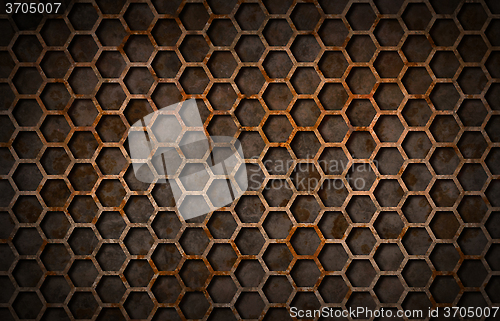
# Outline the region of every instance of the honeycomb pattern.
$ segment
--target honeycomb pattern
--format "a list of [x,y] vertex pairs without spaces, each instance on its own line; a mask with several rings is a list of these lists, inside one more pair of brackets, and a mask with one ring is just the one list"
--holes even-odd
[[[180,320],[185,319],[234,320],[240,319],[285,320],[290,305],[302,308],[361,306],[410,309],[431,306],[460,305],[499,305],[500,205],[500,58],[500,7],[497,1],[314,0],[310,1],[177,0],[142,2],[96,0],[65,4],[61,15],[0,15],[0,270],[0,319]],[[231,134],[241,141],[251,182],[247,192],[236,203],[187,222],[180,219],[167,184],[146,184],[135,178],[124,135],[134,122],[159,108],[195,97],[207,135]],[[186,158],[199,158],[186,151]]]

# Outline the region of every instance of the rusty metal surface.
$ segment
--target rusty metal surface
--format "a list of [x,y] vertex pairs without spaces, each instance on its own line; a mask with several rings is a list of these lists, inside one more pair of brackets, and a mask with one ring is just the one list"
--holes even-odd
[[[500,7],[498,1],[409,1],[395,0],[241,1],[233,0],[128,2],[124,0],[65,3],[64,15],[0,15],[0,319],[72,320],[77,319],[110,320],[137,319],[160,320],[202,319],[217,320],[289,320],[286,308],[353,307],[424,309],[431,306],[497,306],[500,302],[500,212],[500,146],[500,84]],[[131,124],[155,110],[188,98],[196,98],[208,135],[235,135],[241,142],[252,178],[249,189],[236,204],[187,222],[180,221],[166,185],[142,183],[135,178],[124,137]]]

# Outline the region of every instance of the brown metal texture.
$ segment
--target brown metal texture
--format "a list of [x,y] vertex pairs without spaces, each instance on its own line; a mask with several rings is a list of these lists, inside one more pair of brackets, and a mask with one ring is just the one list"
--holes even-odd
[[[244,1],[233,0],[128,2],[124,0],[98,0],[67,4],[62,15],[0,15],[0,319],[72,320],[77,319],[108,320],[138,319],[289,320],[287,308],[352,307],[422,309],[439,306],[497,306],[500,302],[500,180],[500,83],[500,1],[325,0],[312,1],[282,0]],[[233,135],[241,141],[251,178],[249,190],[234,204],[185,223],[180,219],[164,184],[144,184],[135,178],[125,142],[127,129],[138,119],[167,105],[196,97],[207,135]]]

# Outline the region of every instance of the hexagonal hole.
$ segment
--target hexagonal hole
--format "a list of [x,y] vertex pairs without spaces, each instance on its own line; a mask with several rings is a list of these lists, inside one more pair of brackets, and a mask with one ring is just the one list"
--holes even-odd
[[372,26],[376,18],[376,16],[371,7],[368,3],[354,3],[350,8],[346,16],[349,23],[354,30],[369,30]]
[[316,231],[312,228],[297,228],[290,241],[294,249],[298,255],[313,255],[317,250],[320,244],[320,240]]
[[[101,118],[98,125],[96,126],[96,130],[103,142],[116,142],[120,141],[126,130],[127,129],[121,118],[117,115],[107,115]],[[84,148],[82,146],[78,148]]]
[[411,126],[426,126],[426,125],[432,114],[432,110],[424,99],[410,99],[406,104],[402,112],[402,114],[406,122]]
[[100,280],[96,288],[96,291],[103,303],[119,303],[121,300],[126,290],[125,286],[119,276],[113,276],[103,276]]
[[346,179],[351,188],[355,191],[368,191],[371,187],[376,179],[376,175],[373,169],[369,163],[354,163],[350,168],[346,175]]
[[65,213],[61,212],[47,212],[44,217],[40,225],[46,237],[50,239],[63,239],[66,235],[70,227],[70,223],[67,218]]
[[98,240],[94,232],[91,228],[77,228],[73,230],[73,231],[68,241],[68,243],[76,255],[91,255],[94,251],[98,243]]
[[465,30],[480,30],[484,24],[487,19],[487,14],[484,10],[481,4],[477,3],[469,3],[464,5],[463,5],[460,11],[457,15],[457,17],[460,22],[462,26]]
[[260,58],[264,52],[265,48],[262,42],[258,36],[252,35],[242,35],[239,40],[235,47],[235,50],[239,57],[243,62],[257,62]]
[[207,289],[209,293],[211,298],[217,303],[227,303],[231,302],[236,293],[237,289],[236,286],[230,276],[215,276],[211,281]]
[[116,78],[120,77],[126,65],[124,60],[122,56],[119,52],[113,51],[103,51],[96,62],[96,66],[100,73],[102,77],[107,78]]
[[491,172],[495,175],[499,175],[499,173],[496,164],[498,164],[498,163],[500,159],[500,150],[497,148],[492,148],[489,153],[485,160],[486,165],[487,165]]
[[357,131],[352,133],[347,142],[346,146],[350,153],[352,157],[360,159],[368,159],[372,153],[375,148],[376,144],[373,138],[368,131]]
[[430,195],[436,204],[441,207],[452,207],[457,199],[460,193],[453,180],[449,179],[442,179],[440,180],[436,180],[430,191]]
[[398,212],[381,212],[378,216],[374,224],[375,229],[376,229],[379,236],[384,239],[398,239],[404,227],[404,224],[399,216]]
[[460,268],[457,273],[458,276],[462,282],[463,285],[467,287],[481,287],[484,281],[488,274],[488,272],[481,261],[482,260],[464,260]]
[[432,46],[426,36],[420,35],[409,35],[406,39],[402,47],[402,50],[409,62],[426,62],[427,58],[432,50]]
[[366,228],[353,228],[346,239],[346,243],[351,251],[355,255],[368,255],[372,251],[374,246],[376,242],[375,238],[370,229]]
[[291,46],[291,51],[296,60],[300,62],[313,62],[316,58],[320,52],[321,48],[314,36],[310,35],[298,35]]
[[97,228],[101,236],[106,239],[118,239],[121,235],[126,226],[126,224],[123,219],[119,212],[114,212],[106,211],[102,212],[96,224],[96,228]]
[[483,252],[486,247],[488,241],[482,230],[479,228],[464,228],[460,234],[457,242],[460,248],[465,255],[479,255]]
[[375,293],[380,301],[386,303],[394,303],[398,302],[404,290],[403,286],[397,276],[382,276],[377,282],[374,288]]
[[41,291],[46,301],[50,303],[63,303],[65,300],[71,289],[66,279],[62,276],[50,276],[45,279],[43,284],[41,288]]
[[286,271],[291,262],[293,258],[292,254],[286,245],[286,244],[279,243],[279,244],[274,243],[269,245],[263,255],[263,259],[270,271]]
[[323,75],[327,78],[341,78],[345,72],[348,66],[346,59],[341,51],[326,51],[322,56],[319,62],[318,61],[318,66]]
[[348,34],[348,31],[344,23],[341,19],[325,19],[321,25],[320,29],[318,30],[318,34],[325,45],[330,46],[342,46],[346,39]]
[[272,110],[283,110],[287,109],[293,97],[292,93],[288,87],[285,83],[270,83],[262,96],[268,108]]
[[271,78],[285,78],[288,74],[292,66],[292,62],[286,51],[270,51],[263,62],[263,66],[267,74]]
[[[40,32],[45,42],[48,46],[63,46],[66,42],[66,41],[70,34],[68,27],[63,19],[47,19],[45,23]],[[3,30],[8,30],[8,27]]]
[[402,276],[403,276],[407,284],[412,287],[422,287],[426,286],[429,280],[432,275],[432,272],[429,267],[425,260],[409,260],[406,264],[402,272]]
[[325,301],[329,303],[341,303],[345,297],[349,289],[346,284],[342,277],[338,275],[332,276],[334,275],[327,275],[322,281],[318,289],[322,297]]
[[[41,269],[35,260],[27,259],[20,259],[14,269],[13,268],[12,274],[18,285],[22,287],[36,287],[43,275],[43,273]],[[9,263],[9,264],[2,264],[7,266],[7,270],[11,264],[8,261],[13,261],[13,256],[12,252],[8,253],[2,250],[2,254],[5,254],[6,259],[5,263]],[[11,258],[12,255],[12,260],[10,260]]]
[[465,94],[480,94],[485,87],[487,82],[487,78],[482,69],[478,67],[464,67],[457,80],[458,83],[462,89]]
[[432,146],[432,144],[429,138],[425,132],[413,131],[415,132],[409,132],[406,136],[402,144],[403,149],[409,158],[416,159],[422,159],[426,157]]
[[35,228],[21,228],[17,230],[17,231],[12,241],[15,248],[20,255],[36,255],[41,246],[43,242],[41,236]]
[[356,99],[351,102],[347,110],[346,114],[349,119],[350,123],[354,126],[368,127],[376,114],[376,111],[371,103],[368,99]]
[[175,303],[182,289],[180,285],[175,276],[162,276],[157,278],[153,286],[152,287],[152,291],[155,297],[159,302],[164,303]]
[[265,304],[260,296],[258,292],[242,292],[238,298],[235,304],[235,308],[236,308],[240,316],[245,319],[257,319],[261,314],[261,313],[265,307]]
[[219,271],[227,271],[231,270],[237,258],[237,256],[230,244],[214,244],[211,249],[207,257],[207,258],[211,265],[214,270]]
[[293,33],[288,23],[285,19],[271,19],[266,25],[263,31],[264,36],[269,45],[274,46],[285,46],[289,41]]
[[23,292],[19,293],[13,302],[12,305],[18,317],[22,319],[35,319],[39,314],[43,306],[43,305],[38,296],[36,292],[30,292]]
[[122,265],[126,258],[121,247],[117,244],[103,244],[96,255],[96,259],[103,270],[108,271],[117,271],[121,269]]
[[398,45],[402,38],[404,34],[404,32],[398,20],[394,19],[381,19],[374,30],[374,34],[378,41],[382,46],[394,46]]
[[182,64],[181,63],[177,55],[174,51],[160,51],[155,57],[151,64],[157,76],[161,78],[175,78]]
[[131,62],[144,62],[148,61],[154,50],[154,47],[149,38],[145,35],[131,35],[127,40],[123,48],[125,53]]
[[[156,267],[160,271],[174,271],[178,266],[181,261],[181,255],[178,250],[174,244],[165,243],[167,244],[159,244],[151,256],[152,260]],[[199,282],[204,283],[203,275],[208,274],[208,271],[202,262],[197,260],[196,261],[188,260],[183,264],[183,270],[179,273],[183,279],[185,284],[189,287],[197,287],[199,286],[194,286],[186,279],[191,278],[195,277],[190,273],[198,273],[199,278],[192,282]],[[194,272],[189,272],[191,267],[193,268]],[[203,266],[204,269],[201,269],[200,266]],[[194,261],[194,264],[189,263]],[[198,263],[201,262],[201,265]],[[207,275],[205,278],[209,276]]]
[[408,69],[403,77],[402,81],[409,94],[425,94],[429,87],[432,82],[432,80],[428,73],[426,69],[422,67],[410,67]]
[[481,133],[482,132],[478,132],[466,131],[462,135],[457,145],[464,158],[471,159],[477,159],[481,158],[485,151],[487,147],[486,141]]
[[52,180],[47,180],[41,190],[40,194],[44,200],[47,206],[52,207],[63,207],[65,204],[71,193],[63,179],[54,179]]
[[427,251],[432,242],[432,240],[427,232],[424,228],[414,227],[416,228],[409,228],[405,234],[403,238],[402,242],[408,254],[413,255],[424,255]]
[[149,285],[151,280],[154,275],[154,272],[149,263],[148,260],[131,260],[124,271],[124,275],[131,287],[145,287]]
[[433,218],[429,225],[433,232],[436,238],[441,239],[453,239],[460,225],[453,212],[444,211],[440,211],[435,213]]
[[347,83],[351,91],[355,94],[369,94],[372,90],[375,84],[376,80],[370,69],[365,67],[355,67],[357,68],[352,68],[346,80]]
[[52,243],[46,245],[40,257],[41,260],[48,272],[49,271],[61,271],[65,270],[70,260],[70,255],[67,250],[64,244],[58,243]]
[[298,195],[294,201],[290,209],[297,222],[303,222],[310,223],[314,221],[319,214],[320,206],[312,195]]
[[430,287],[430,291],[434,299],[439,303],[451,303],[454,301],[460,290],[460,288],[453,276],[437,276]]
[[285,303],[291,295],[292,291],[292,286],[286,277],[287,276],[270,276],[263,287],[263,291],[269,301],[273,303]]
[[394,142],[398,141],[404,129],[404,128],[397,116],[387,115],[380,116],[374,128],[374,130],[381,142]]
[[131,30],[147,30],[154,17],[154,16],[150,9],[148,5],[144,3],[134,3],[129,6],[124,14],[124,19],[128,25]]
[[[295,167],[292,173],[290,178],[295,187],[299,191],[307,191],[311,192],[316,189],[319,185],[320,178],[320,174],[314,164],[308,163],[298,163]],[[322,197],[322,195],[319,196]]]
[[292,125],[291,125],[286,116],[278,115],[274,115],[269,117],[263,127],[263,131],[270,142],[284,142],[288,140],[293,129]]
[[369,260],[353,260],[350,265],[346,273],[346,277],[347,276],[351,284],[355,287],[368,287],[371,283],[376,275],[376,272]]
[[34,67],[19,67],[17,71],[12,80],[19,94],[36,94],[42,84],[43,80],[42,79],[39,71]]
[[70,13],[68,14],[68,18],[73,26],[77,30],[91,30],[99,17],[96,9],[89,3],[78,3],[80,4],[75,4],[72,8]]
[[404,161],[401,154],[397,148],[389,147],[384,148],[380,148],[375,158],[377,170],[378,170],[380,174],[385,175],[394,175],[398,174]]
[[[72,40],[70,45],[69,45],[68,49],[73,59],[77,62],[88,62],[92,61],[98,49],[98,47],[91,35],[76,35]],[[58,76],[54,78],[59,78]]]
[[258,255],[265,241],[261,233],[258,228],[242,228],[235,239],[235,243],[242,255]]
[[349,41],[346,47],[346,49],[349,55],[354,62],[366,62],[370,61],[375,52],[376,48],[371,38],[367,35],[354,35]]
[[480,191],[483,187],[487,179],[487,175],[481,165],[482,164],[464,164],[462,168],[458,174],[457,177],[464,190],[469,191]]
[[293,224],[288,216],[286,212],[272,211],[274,212],[269,212],[264,222],[263,223],[263,227],[270,238],[277,239],[283,239],[287,238],[292,228]]
[[402,17],[408,29],[413,30],[423,30],[427,28],[427,26],[432,18],[432,14],[424,3],[410,3],[406,8],[402,15]]
[[239,104],[235,112],[236,117],[237,117],[240,124],[244,126],[252,126],[250,127],[258,126],[265,114],[265,111],[262,106],[258,100],[243,99]]
[[[71,64],[63,51],[48,51],[44,56],[43,60],[40,64],[45,74],[49,78],[64,78]],[[77,56],[79,54],[75,53],[73,54]],[[97,52],[97,45],[96,50]]]
[[238,266],[235,272],[235,276],[236,276],[240,284],[244,287],[257,287],[260,283],[265,274],[265,273],[258,260],[242,260]]
[[336,83],[326,83],[318,95],[319,99],[324,108],[328,110],[339,110],[343,108],[348,99],[348,95],[342,84]]
[[128,296],[126,300],[123,305],[129,316],[133,319],[146,319],[151,313],[154,307],[154,304],[149,296],[147,292],[131,292]]
[[321,146],[319,141],[314,132],[299,131],[301,132],[297,132],[290,144],[290,146],[297,157],[301,159],[310,159],[314,158],[318,151]]
[[409,164],[402,175],[402,178],[407,188],[411,191],[423,191],[426,189],[432,178],[432,175],[424,164],[411,163],[413,164]]
[[122,42],[127,33],[125,31],[123,26],[120,21],[121,20],[115,19],[105,19],[100,22],[98,29],[96,31],[96,35],[103,46],[119,46]]
[[452,51],[437,51],[432,59],[430,66],[437,78],[453,78],[460,65],[459,61],[455,55]]
[[404,258],[404,256],[401,251],[397,244],[391,243],[385,243],[380,245],[375,254],[374,258],[379,268],[383,271],[394,271],[399,270],[401,264]]
[[89,67],[80,67],[74,69],[69,77],[68,82],[76,94],[82,94],[87,95],[93,93],[96,87],[99,80],[98,79],[93,70]]
[[18,166],[12,177],[17,186],[20,191],[35,191],[38,187],[42,178],[43,178],[41,173],[36,164],[24,163]]
[[211,234],[214,238],[223,239],[229,239],[233,233],[236,227],[236,223],[232,215],[228,212],[214,212],[211,217],[209,222],[207,224],[208,229],[209,229]]
[[151,33],[155,40],[158,45],[163,46],[175,46],[179,38],[183,34],[179,27],[177,23],[174,19],[159,19],[152,30]]

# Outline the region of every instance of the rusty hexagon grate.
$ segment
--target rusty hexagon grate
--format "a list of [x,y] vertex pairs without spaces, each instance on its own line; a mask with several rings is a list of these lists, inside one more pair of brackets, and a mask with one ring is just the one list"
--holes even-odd
[[[1,319],[146,319],[150,320],[205,319],[287,319],[289,306],[311,309],[326,306],[341,308],[358,306],[413,309],[449,305],[499,305],[498,284],[499,190],[499,131],[499,5],[494,1],[251,1],[193,1],[113,2],[99,1],[68,3],[63,15],[0,15],[0,155]],[[135,178],[124,135],[134,122],[161,107],[195,97],[207,135],[231,134],[240,139],[252,180],[248,191],[234,204],[185,223],[180,220],[167,185],[144,183]]]

